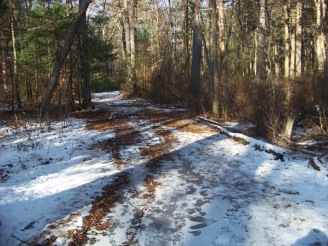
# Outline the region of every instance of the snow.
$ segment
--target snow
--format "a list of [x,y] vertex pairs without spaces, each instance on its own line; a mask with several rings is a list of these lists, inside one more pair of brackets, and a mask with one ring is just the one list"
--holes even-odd
[[[130,181],[128,188],[123,189],[123,199],[115,204],[104,220],[109,220],[112,226],[103,233],[94,229],[87,236],[95,239],[95,245],[121,245],[129,240],[136,240],[141,245],[306,245],[318,243],[325,246],[328,242],[328,173],[325,168],[318,172],[308,165],[309,158],[303,155],[291,153],[270,144],[236,133],[232,133],[217,125],[224,134],[212,132],[202,133],[185,132],[143,119],[131,116],[128,125],[140,133],[140,138],[137,143],[120,149],[121,158],[127,163],[119,168],[115,167],[112,153],[92,148],[92,144],[117,137],[114,131],[86,130],[86,121],[70,118],[63,122],[54,122],[49,125],[43,125],[30,121],[23,127],[15,129],[0,125],[0,169],[6,170],[7,177],[0,182],[0,245],[20,245],[20,240],[31,242],[45,231],[57,237],[55,245],[68,245],[70,241],[67,236],[69,230],[82,228],[84,218],[89,214],[94,198],[102,193],[102,187],[111,183],[117,174],[127,171]],[[148,161],[146,156],[141,155],[139,148],[143,146],[161,146],[165,140],[154,131],[159,128],[170,131],[176,139],[165,158],[160,159],[161,167],[150,174],[161,184],[156,187],[153,199],[146,199],[141,196],[148,191],[144,181],[150,172],[146,166]],[[127,114],[141,110],[159,109],[141,100],[120,100],[120,92],[94,93],[93,98],[97,109],[105,109],[111,112],[111,117],[116,114]],[[255,150],[254,146],[260,146],[266,150],[272,150],[284,156],[284,161],[277,159],[268,152]],[[244,145],[233,141],[232,137],[244,138],[250,144]],[[175,109],[162,109],[168,112]],[[50,227],[55,224],[60,226]]]

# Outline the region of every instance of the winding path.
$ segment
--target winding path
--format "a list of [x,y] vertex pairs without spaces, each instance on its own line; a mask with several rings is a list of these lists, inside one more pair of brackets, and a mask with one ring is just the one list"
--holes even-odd
[[[297,180],[297,172],[305,172],[304,162],[275,160],[273,155],[255,150],[252,146],[239,143],[228,137],[203,125],[193,122],[184,111],[154,108],[139,102],[132,104],[122,101],[117,98],[109,101],[97,97],[96,107],[99,113],[88,123],[91,129],[115,130],[117,137],[105,141],[93,147],[111,153],[113,159],[109,162],[120,170],[116,181],[104,188],[104,193],[94,201],[94,215],[84,220],[84,230],[79,229],[71,236],[76,244],[83,243],[98,245],[215,245],[292,245],[310,232],[314,235],[304,240],[320,240],[327,225],[322,200],[311,204],[312,198],[298,190],[302,181],[312,188],[311,181]],[[93,216],[103,222],[90,225]],[[103,211],[102,216],[96,217],[100,207]],[[312,214],[322,219],[313,221]]]

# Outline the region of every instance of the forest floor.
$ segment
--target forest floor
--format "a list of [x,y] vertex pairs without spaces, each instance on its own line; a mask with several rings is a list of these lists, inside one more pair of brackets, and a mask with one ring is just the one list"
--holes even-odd
[[95,110],[74,112],[67,120],[42,124],[32,118],[16,121],[14,125],[4,121],[0,122],[0,245],[180,245],[328,245],[328,161],[320,162],[304,154],[289,152],[262,141],[253,139],[242,134],[233,134],[211,122],[207,124],[189,116],[185,110],[152,105],[142,100],[122,100],[118,92],[94,94]]

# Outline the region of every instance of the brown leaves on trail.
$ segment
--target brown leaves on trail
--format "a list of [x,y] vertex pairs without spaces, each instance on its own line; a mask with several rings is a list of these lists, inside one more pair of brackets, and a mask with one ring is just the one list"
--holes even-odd
[[150,176],[148,176],[145,180],[147,187],[147,189],[148,193],[143,194],[143,198],[152,199],[156,198],[155,197],[155,193],[156,187],[160,185],[161,183],[157,181],[155,181],[154,177]]
[[196,134],[211,133],[215,133],[217,132],[211,129],[207,128],[206,128],[193,122],[193,121],[188,119],[190,119],[190,115],[189,113],[185,111],[171,112],[166,112],[162,110],[158,110],[148,111],[144,110],[146,111],[142,111],[143,117],[144,117],[148,120],[155,123],[159,123],[167,127],[175,128],[180,131],[187,132],[191,132]]
[[104,113],[95,114],[87,124],[87,128],[90,130],[95,130],[104,131],[113,130],[116,134],[115,138],[107,140],[97,144],[93,145],[93,148],[97,148],[106,151],[110,151],[114,159],[114,165],[119,168],[123,163],[120,153],[120,149],[125,146],[132,145],[136,144],[140,139],[140,135],[138,131],[128,125],[129,120],[129,116],[125,115],[116,115],[110,119],[109,118],[110,114],[103,112]]
[[[161,167],[163,160],[169,159],[172,148],[172,143],[176,141],[170,129],[163,127],[163,125],[171,128],[175,128],[182,131],[187,131],[195,133],[204,133],[210,131],[187,120],[188,112],[165,112],[161,110],[151,111],[138,112],[138,118],[161,124],[153,127],[153,131],[163,139],[163,143],[154,145],[149,144],[139,148],[141,155],[147,158],[146,166],[149,172],[147,178],[144,179],[146,190],[140,193],[141,198],[154,200],[156,188],[162,184],[156,180],[156,173]],[[121,156],[121,150],[125,147],[134,145],[140,141],[141,137],[140,132],[135,129],[128,124],[131,115],[122,115],[118,114],[112,115],[107,112],[87,111],[74,113],[74,117],[83,118],[88,120],[87,128],[90,130],[107,131],[115,131],[116,137],[93,145],[93,148],[98,148],[105,151],[110,151],[115,161],[114,165],[120,167],[124,162]],[[92,243],[88,237],[89,233],[94,229],[100,231],[106,230],[112,225],[110,221],[104,220],[116,202],[123,198],[120,192],[129,182],[129,176],[127,172],[122,172],[111,184],[104,187],[101,195],[94,200],[90,214],[83,219],[83,225],[81,229],[71,229],[68,233],[72,241],[69,246],[80,245],[84,245],[89,242]],[[134,234],[138,232],[138,226],[141,222],[141,218],[145,215],[141,210],[142,213],[136,214],[134,220],[136,221],[131,227],[131,241],[127,235],[128,241],[133,242],[134,238]]]
[[124,163],[122,160],[120,153],[120,149],[123,147],[136,144],[138,141],[140,136],[139,132],[130,127],[123,123],[119,125],[121,126],[115,125],[116,130],[116,134],[115,138],[107,140],[97,144],[93,145],[94,148],[97,148],[106,151],[110,151],[115,160],[114,166],[119,167]]
[[69,236],[74,240],[68,245],[72,246],[79,245],[85,245],[88,240],[87,233],[89,231],[92,229],[100,230],[104,230],[110,227],[111,225],[110,221],[103,221],[106,216],[110,211],[110,210],[118,200],[122,198],[122,194],[119,191],[125,186],[129,183],[129,178],[127,173],[123,172],[116,178],[114,182],[108,185],[103,188],[103,192],[100,196],[96,198],[92,205],[92,207],[89,215],[84,218],[82,230],[73,229],[69,231]]

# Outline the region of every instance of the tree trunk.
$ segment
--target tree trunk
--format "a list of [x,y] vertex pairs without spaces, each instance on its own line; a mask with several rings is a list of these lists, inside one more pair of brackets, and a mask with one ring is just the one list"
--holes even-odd
[[128,56],[127,48],[127,44],[126,37],[127,39],[126,29],[127,31],[126,25],[126,21],[127,17],[125,13],[125,9],[124,6],[121,5],[121,1],[118,2],[121,13],[120,18],[120,23],[122,32],[121,34],[122,46],[123,50],[122,55],[124,60],[126,60]]
[[70,55],[69,60],[69,77],[66,92],[66,101],[67,111],[70,112],[73,108],[74,110],[75,102],[74,104],[73,89],[73,79],[74,67],[74,63],[73,56]]
[[273,48],[274,50],[274,70],[275,74],[277,77],[281,77],[280,67],[279,60],[279,53],[278,46],[275,44]]
[[22,107],[19,89],[18,75],[17,58],[18,60],[17,53],[16,33],[15,30],[16,30],[15,25],[16,21],[15,18],[15,14],[16,8],[13,0],[11,0],[10,2],[11,20],[10,18],[11,38],[12,42],[13,58],[13,70],[11,74],[12,80],[12,106],[12,110],[19,109]]
[[[88,40],[87,23],[86,12],[85,12],[82,18],[80,25],[79,36],[80,34],[80,53],[81,67],[82,89],[82,108],[88,108],[92,107],[91,97],[90,86],[90,70],[89,63],[88,44]],[[83,0],[79,0],[80,7],[83,3]]]
[[171,0],[168,0],[169,8],[169,14],[168,18],[170,23],[171,33],[170,41],[171,51],[171,57],[173,58],[175,57],[176,47],[176,37],[174,29],[174,25],[172,17],[172,11]]
[[190,83],[190,91],[193,96],[197,96],[199,91],[200,85],[200,76],[201,60],[202,38],[201,31],[200,10],[200,4],[201,0],[194,0],[192,1],[193,7],[192,5],[193,15],[193,37],[192,58],[191,74]]
[[6,63],[5,46],[5,38],[3,34],[3,32],[1,29],[1,33],[0,40],[2,40],[3,44],[2,46],[1,44],[1,65],[0,82],[0,95],[2,98],[6,91],[7,77],[7,68]]
[[190,61],[189,42],[189,23],[188,19],[189,17],[188,4],[188,0],[185,0],[184,2],[184,7],[183,5],[184,10],[183,13],[184,11],[184,43],[185,69],[185,78],[189,78],[190,74],[189,75],[190,67]]
[[[205,43],[208,50],[212,50],[212,40],[213,42],[212,36],[213,24],[216,24],[214,23],[213,22],[214,18],[212,17],[213,13],[213,9],[212,4],[213,6],[213,2],[212,0],[208,0],[207,3],[207,7],[208,11],[206,11],[206,21],[205,30],[203,34],[204,38],[203,40],[202,38],[203,44],[205,47]],[[210,58],[212,58],[211,55]]]
[[324,68],[327,54],[326,55],[325,42],[326,42],[325,38],[325,34],[323,29],[324,27],[324,23],[326,12],[327,6],[324,0],[315,0],[316,12],[316,26],[317,30],[315,44],[315,49],[317,58],[318,66],[318,70],[323,72]]
[[32,100],[33,99],[33,95],[31,82],[30,75],[29,77],[25,77],[26,94],[26,96],[28,100]]
[[132,94],[136,94],[137,92],[136,70],[136,52],[135,39],[136,19],[137,0],[133,0],[133,3],[131,7],[131,12],[130,31],[130,38],[131,52],[130,63],[131,61],[131,66],[130,83],[132,91],[131,92]]
[[225,52],[225,29],[224,22],[225,18],[224,13],[224,0],[218,0],[218,4],[217,8],[218,12],[218,21],[217,19],[219,30],[219,44],[220,50],[221,52]]
[[265,76],[264,77],[265,71],[265,45],[266,39],[265,41],[266,31],[266,16],[265,12],[266,4],[266,0],[261,0],[260,3],[260,16],[259,37],[258,46],[259,52],[258,50],[257,70],[257,76],[259,80],[263,80]]
[[[328,104],[328,56],[326,55],[325,63],[324,76],[325,94],[324,94],[325,96],[325,102],[327,106]],[[328,54],[328,44],[326,43],[326,54]],[[326,32],[326,41],[328,40],[328,32]],[[326,18],[327,20],[327,15]]]
[[302,25],[301,21],[302,13],[302,3],[297,3],[296,8],[296,30],[295,49],[295,76],[301,76],[302,74]]
[[290,46],[289,27],[289,5],[290,7],[289,0],[287,4],[286,2],[284,5],[284,37],[285,45],[284,50],[285,48],[284,54],[284,76],[285,78],[289,78],[290,76]]
[[18,77],[17,60],[17,52],[16,39],[14,23],[14,18],[12,18],[11,27],[11,34],[13,50],[13,54],[14,66],[13,74],[11,75],[13,79],[13,89],[12,87],[14,99],[14,103],[13,107],[19,109],[22,107],[22,103],[20,98],[19,89]]
[[217,9],[216,0],[211,0],[212,2],[212,44],[213,64],[213,94],[212,109],[212,113],[215,115],[219,115],[219,75],[218,64],[217,43]]
[[292,116],[287,116],[284,129],[283,136],[285,138],[288,140],[290,140],[292,135],[292,129],[294,124],[295,118]]
[[125,60],[127,68],[127,80],[130,86],[130,80],[132,68],[131,70],[131,43],[130,32],[131,20],[129,12],[130,7],[128,1],[126,0],[124,0],[124,7],[123,11],[124,21],[125,39],[126,49],[125,53],[126,55],[126,60]]
[[67,32],[65,39],[64,44],[59,55],[56,60],[50,76],[44,95],[41,106],[41,110],[40,114],[41,118],[47,117],[49,112],[49,105],[51,101],[54,90],[58,82],[59,77],[62,66],[69,52],[79,25],[87,9],[91,2],[91,0],[84,0],[80,6],[77,16],[74,19],[70,27]]

